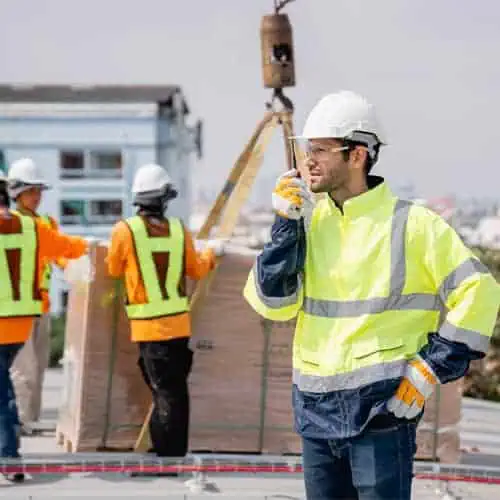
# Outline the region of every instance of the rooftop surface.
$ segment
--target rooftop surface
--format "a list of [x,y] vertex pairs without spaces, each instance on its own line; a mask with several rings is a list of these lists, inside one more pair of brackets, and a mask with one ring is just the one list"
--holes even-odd
[[60,85],[10,85],[2,84],[0,88],[0,102],[73,102],[77,103],[106,102],[130,103],[137,102],[152,102],[165,103],[169,101],[175,93],[180,92],[180,87],[173,85]]
[[[37,500],[56,498],[93,498],[150,499],[161,498],[190,500],[205,498],[244,499],[248,498],[293,500],[305,498],[302,475],[298,474],[245,474],[213,473],[207,474],[205,483],[188,482],[193,476],[187,473],[177,478],[132,478],[120,473],[92,473],[37,475],[30,478],[22,485],[12,485],[0,479],[0,498],[18,498]],[[465,398],[461,428],[462,449],[466,450],[463,459],[466,468],[483,467],[500,467],[500,405]],[[48,429],[43,433],[24,438],[22,442],[22,453],[27,460],[42,460],[48,462],[67,457],[56,443],[55,426],[62,385],[62,370],[48,370],[44,388],[44,407],[40,429]],[[448,482],[418,479],[414,481],[413,500],[454,500],[459,499],[492,500],[500,498],[500,485],[484,484],[473,482]],[[120,455],[96,453],[78,455],[81,460],[120,459]]]

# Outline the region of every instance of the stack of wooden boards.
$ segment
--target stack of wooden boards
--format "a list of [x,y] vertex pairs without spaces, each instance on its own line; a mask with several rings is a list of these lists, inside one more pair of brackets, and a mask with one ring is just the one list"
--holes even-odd
[[[193,319],[192,347],[195,352],[193,371],[190,377],[191,409],[190,449],[194,451],[287,454],[301,453],[300,440],[293,430],[293,419],[291,403],[291,366],[294,323],[265,323],[248,305],[242,297],[242,290],[255,258],[251,252],[231,252],[223,258],[208,295]],[[137,347],[129,340],[129,330],[121,296],[117,291],[115,281],[106,276],[104,260],[107,248],[98,245],[91,256],[96,272],[94,281],[74,285],[70,291],[67,318],[64,362],[65,370],[65,395],[59,418],[58,437],[68,451],[87,451],[101,449],[132,449],[149,407],[150,397],[137,365]],[[458,432],[455,426],[460,418],[461,391],[458,383],[441,387],[440,393],[437,453],[442,461],[457,462],[459,454]],[[434,415],[435,401],[431,399],[418,432],[418,458],[429,458],[434,448]]]
[[73,282],[68,299],[63,363],[64,369],[64,380],[63,399],[57,427],[58,442],[64,445],[66,451],[90,451],[105,447],[114,448],[131,448],[150,401],[148,390],[141,377],[137,365],[137,348],[130,340],[129,327],[122,300],[117,300],[117,283],[107,275],[105,261],[107,250],[105,246],[93,247],[90,257],[95,270],[93,282]]
[[460,459],[460,438],[459,425],[461,418],[462,388],[463,380],[458,380],[438,387],[426,404],[425,410],[417,431],[417,459],[434,461],[438,460],[443,463],[458,463]]
[[265,452],[274,453],[300,453],[300,443],[293,431],[290,388],[291,384],[291,348],[294,325],[263,322],[259,316],[252,311],[242,296],[242,290],[254,260],[252,255],[230,254],[224,257],[208,295],[195,316],[193,324],[193,343],[196,354],[193,372],[190,381],[193,405],[190,444],[192,450]]
[[[191,415],[190,446],[192,450],[265,453],[300,453],[300,442],[293,430],[291,403],[291,347],[294,325],[262,322],[242,298],[242,290],[254,259],[252,253],[229,253],[222,260],[209,294],[193,320],[192,348],[195,352],[193,371],[190,377]],[[65,394],[57,428],[59,439],[68,451],[87,451],[101,449],[132,449],[149,406],[150,397],[137,365],[137,348],[129,339],[129,331],[122,299],[116,297],[114,280],[106,276],[104,261],[106,249],[99,245],[91,257],[96,270],[94,280],[89,283],[77,283],[71,288],[68,305],[64,362],[65,370]]]

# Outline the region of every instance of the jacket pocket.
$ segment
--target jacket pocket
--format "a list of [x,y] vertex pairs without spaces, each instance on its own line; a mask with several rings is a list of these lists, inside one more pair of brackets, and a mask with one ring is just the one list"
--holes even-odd
[[301,346],[299,346],[298,350],[299,356],[302,362],[306,364],[317,366],[321,365],[320,364],[318,352],[309,350]]
[[356,359],[362,359],[378,353],[383,353],[386,351],[401,349],[405,344],[402,338],[398,337],[385,338],[374,337],[358,341],[352,345],[352,356]]

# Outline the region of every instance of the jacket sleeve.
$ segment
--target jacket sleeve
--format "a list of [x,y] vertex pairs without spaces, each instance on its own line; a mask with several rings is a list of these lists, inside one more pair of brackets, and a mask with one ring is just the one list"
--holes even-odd
[[185,239],[185,264],[186,274],[190,279],[199,280],[203,278],[215,267],[216,259],[213,250],[207,249],[199,253],[195,250],[192,236],[191,236],[190,232],[184,229]]
[[112,228],[111,239],[106,258],[108,274],[114,278],[119,278],[124,275],[127,263],[127,259],[130,254],[131,248],[131,234],[125,222],[120,221]]
[[427,344],[422,348],[419,354],[432,368],[440,382],[444,383],[458,379],[466,374],[470,361],[484,357],[487,351],[494,328],[500,303],[500,286],[485,266],[464,244],[456,232],[441,217],[433,216],[431,223],[424,226],[426,245],[425,266],[435,284],[443,309],[441,324],[437,332],[430,333]]
[[[60,269],[64,270],[68,263],[68,259],[63,257],[59,257],[54,260],[53,263],[57,265]],[[59,231],[59,226],[56,220],[51,216],[49,216],[50,221],[53,229]]]
[[276,215],[271,231],[271,240],[264,248],[262,252],[257,258],[248,278],[243,293],[245,298],[255,311],[266,319],[278,321],[286,321],[295,317],[301,308],[303,299],[302,275],[304,268],[306,249],[306,239],[303,221],[289,220]]
[[40,257],[43,262],[50,261],[60,258],[74,259],[80,257],[86,253],[88,249],[88,244],[85,239],[79,237],[67,235],[51,228],[47,225],[37,221],[36,224],[39,243],[39,249]]

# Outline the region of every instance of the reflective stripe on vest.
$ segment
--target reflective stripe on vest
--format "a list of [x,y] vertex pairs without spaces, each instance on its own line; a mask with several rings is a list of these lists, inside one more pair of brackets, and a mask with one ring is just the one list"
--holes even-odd
[[[40,289],[49,291],[52,272],[52,265],[48,262],[44,267],[44,268],[40,282]],[[37,217],[44,223],[49,227],[54,228],[53,223],[49,215],[40,215],[40,216],[25,214],[20,211],[16,209],[11,211],[20,216],[25,216],[34,218]]]
[[37,236],[35,222],[30,216],[14,215],[13,223],[18,223],[19,227],[8,233],[0,233],[0,281],[2,285],[0,289],[0,317],[39,316],[42,312],[42,303],[37,290]]
[[[144,304],[130,304],[126,306],[127,316],[132,319],[148,319],[187,312],[189,308],[188,298],[180,293],[179,288],[184,276],[184,231],[180,220],[175,218],[169,218],[169,236],[153,237],[148,235],[146,224],[140,216],[135,216],[126,221],[132,232],[138,264],[142,277],[148,302]],[[164,292],[160,285],[160,281],[154,259],[155,253],[168,254],[168,265],[165,275]]]
[[[50,290],[50,284],[52,273],[52,265],[48,262],[44,267],[43,273],[40,286],[44,290]],[[51,219],[48,215],[43,215],[39,218],[50,227],[53,228],[54,226]]]

